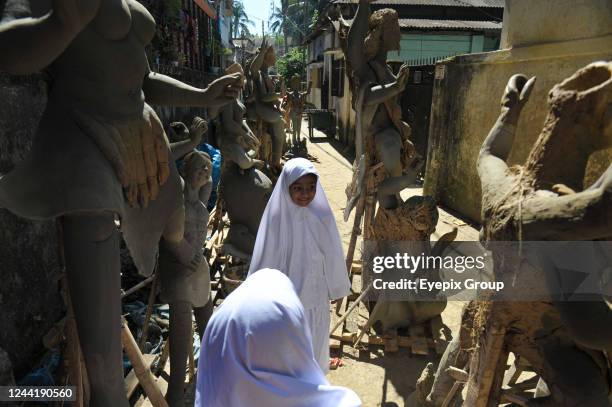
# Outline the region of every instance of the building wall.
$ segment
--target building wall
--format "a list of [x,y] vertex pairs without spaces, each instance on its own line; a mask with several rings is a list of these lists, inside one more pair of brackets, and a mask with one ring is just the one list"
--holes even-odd
[[498,49],[499,41],[499,35],[468,32],[419,32],[412,31],[408,32],[403,32],[400,44],[400,52],[394,51],[388,53],[388,61],[405,61],[434,58],[446,57],[461,54],[476,53],[486,51],[490,51]]
[[[476,162],[480,146],[499,115],[499,102],[508,78],[517,73],[537,77],[537,82],[517,128],[517,138],[509,159],[510,164],[523,163],[540,132],[547,112],[547,95],[552,86],[571,75],[580,68],[594,61],[612,59],[612,9],[609,2],[597,0],[581,1],[578,12],[574,1],[545,1],[507,0],[508,15],[504,16],[504,44],[512,48],[495,52],[454,57],[439,64],[438,69],[445,69],[444,78],[435,80],[429,141],[428,160],[425,183],[425,193],[432,195],[440,202],[472,220],[480,222],[480,182],[476,172]],[[605,168],[600,163],[612,160],[612,152],[608,151],[593,157],[592,167]],[[591,21],[595,21],[598,31],[583,21],[589,10],[593,15]],[[559,22],[571,27],[565,36]],[[575,26],[583,26],[583,31],[577,30]],[[589,179],[598,176],[594,172]]]

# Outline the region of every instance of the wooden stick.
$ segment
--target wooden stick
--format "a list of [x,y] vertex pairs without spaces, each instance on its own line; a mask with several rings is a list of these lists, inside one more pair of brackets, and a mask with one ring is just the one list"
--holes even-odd
[[366,323],[362,328],[353,345],[353,347],[357,347],[361,339],[366,332],[368,332],[374,320],[373,318],[376,314],[377,312],[377,308],[382,304],[381,302],[377,302],[368,319]]
[[[349,279],[352,286],[352,275],[351,270],[354,258],[355,251],[357,239],[360,233],[360,227],[364,212],[365,206],[365,195],[363,194],[359,199],[356,211],[348,249],[347,254],[346,261],[347,273],[349,273]],[[339,314],[342,304],[341,300],[336,303],[336,308],[335,310],[336,314]]]
[[142,352],[148,336],[148,330],[153,309],[155,297],[156,297],[157,286],[159,278],[158,279],[157,264],[153,276],[152,274],[153,279],[149,295],[147,307],[145,317],[143,324],[141,335],[139,341],[138,346],[141,352]]
[[442,406],[440,407],[448,407],[455,396],[455,395],[459,389],[463,384],[463,383],[456,381],[455,381],[451,389],[444,400]]
[[170,342],[168,338],[165,343],[158,363],[157,368],[157,374],[162,374],[160,373],[164,371],[166,363],[169,357]]
[[150,283],[155,279],[155,272],[154,274],[142,281],[132,287],[126,291],[122,292],[121,297],[122,299],[142,288],[144,287]]
[[352,311],[357,307],[360,302],[368,293],[372,288],[373,286],[373,282],[370,282],[370,283],[367,287],[351,305],[345,313],[338,320],[335,324],[330,331],[330,337],[334,332],[347,318]]
[[122,329],[121,327],[123,347],[132,365],[139,382],[150,401],[153,407],[168,407],[168,405],[156,383],[154,377],[146,363],[130,331],[126,320],[122,316]]

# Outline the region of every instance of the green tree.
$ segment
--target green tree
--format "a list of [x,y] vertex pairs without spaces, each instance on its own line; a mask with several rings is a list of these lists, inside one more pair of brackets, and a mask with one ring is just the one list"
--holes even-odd
[[299,47],[295,47],[283,56],[278,59],[276,66],[278,74],[285,78],[286,84],[296,74],[305,79],[306,68],[305,59],[305,51]]
[[231,29],[232,37],[236,38],[252,36],[249,27],[254,27],[254,23],[249,17],[246,13],[244,5],[242,0],[235,0],[233,4],[233,17],[231,21],[232,26]]

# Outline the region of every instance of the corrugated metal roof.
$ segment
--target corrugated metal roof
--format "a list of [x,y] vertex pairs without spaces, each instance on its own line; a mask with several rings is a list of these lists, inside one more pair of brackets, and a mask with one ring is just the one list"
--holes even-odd
[[479,21],[457,20],[442,20],[420,19],[399,19],[400,28],[434,29],[466,30],[502,30],[502,23],[493,21]]
[[[383,5],[411,5],[434,6],[443,6],[466,7],[491,8],[503,8],[505,0],[376,0],[372,2],[372,4]],[[335,0],[334,3],[343,4],[357,4],[360,0]]]
[[[460,20],[443,20],[421,19],[399,19],[400,28],[412,28],[424,30],[502,30],[502,23],[493,21],[482,21]],[[348,19],[347,23],[352,23],[352,19]]]

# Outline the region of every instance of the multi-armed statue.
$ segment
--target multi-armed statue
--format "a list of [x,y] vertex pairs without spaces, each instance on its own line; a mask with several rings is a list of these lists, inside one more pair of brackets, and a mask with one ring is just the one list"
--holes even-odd
[[[280,164],[285,142],[285,125],[282,112],[280,108],[281,96],[276,90],[275,84],[268,74],[268,70],[276,63],[275,54],[273,47],[268,45],[264,38],[260,48],[257,54],[249,66],[249,72],[252,83],[252,94],[253,100],[252,104],[257,116],[262,123],[262,129],[257,131],[270,134],[271,140],[271,155],[267,161],[274,172],[280,172]],[[258,134],[261,140],[264,134]]]
[[0,28],[0,68],[14,74],[26,74],[46,69],[51,79],[47,106],[39,125],[29,156],[12,171],[0,179],[0,205],[23,217],[34,219],[58,218],[62,228],[68,282],[91,390],[91,406],[128,406],[124,387],[122,366],[119,237],[116,221],[120,222],[123,235],[138,268],[145,276],[152,272],[160,239],[178,262],[191,269],[198,269],[202,254],[184,239],[185,213],[180,178],[170,154],[168,141],[158,117],[147,104],[202,107],[227,104],[237,98],[239,75],[223,77],[202,90],[150,71],[145,51],[155,32],[155,21],[143,6],[134,0],[57,0],[50,2],[27,0],[10,0],[3,6]]
[[[225,253],[246,261],[250,259],[260,221],[272,190],[272,182],[261,170],[267,163],[254,158],[260,146],[259,140],[254,136],[245,119],[246,109],[237,98],[234,102],[222,108],[218,115],[220,119],[222,137],[220,142],[224,160],[221,173],[221,180],[219,189],[221,201],[220,207],[227,212],[230,220],[230,227],[222,248]],[[227,73],[237,73],[241,75],[241,87],[245,86],[245,77],[242,68],[239,64],[234,64],[227,69]],[[215,109],[208,109],[212,116],[216,116]]]
[[[377,241],[377,249],[381,254],[399,249],[390,241],[416,241],[401,249],[430,252],[429,235],[435,230],[437,217],[427,216],[426,225],[420,225],[408,216],[427,212],[432,200],[412,199],[404,202],[399,195],[400,191],[413,185],[422,165],[422,161],[409,138],[411,129],[402,119],[402,113],[398,100],[408,81],[408,67],[403,65],[395,77],[386,62],[388,51],[399,49],[401,36],[397,11],[390,9],[380,9],[371,14],[369,0],[360,0],[356,15],[350,27],[339,15],[341,45],[346,56],[349,79],[353,94],[353,106],[356,112],[355,159],[353,181],[347,190],[348,200],[345,212],[345,221],[353,208],[357,206],[357,219],[364,213],[364,240]],[[387,304],[378,306],[372,318],[381,320],[383,326],[398,326],[403,324],[420,323],[439,315],[445,306],[445,302],[434,301],[427,306],[424,302],[415,307],[408,304]],[[394,305],[399,306],[399,313],[392,317]],[[444,238],[452,240],[455,235],[449,235]],[[375,195],[379,205],[376,212]]]
[[[363,175],[363,171],[357,170],[365,164],[365,151],[375,151],[375,159],[384,165],[383,181],[377,185],[377,195],[378,201],[382,209],[396,209],[400,204],[400,199],[397,194],[403,189],[413,185],[418,171],[414,168],[419,160],[413,145],[409,140],[410,128],[407,123],[403,122],[401,108],[397,100],[407,84],[409,71],[405,64],[401,67],[397,76],[393,75],[386,61],[388,51],[399,49],[401,36],[397,11],[390,9],[382,9],[370,14],[369,0],[360,0],[357,12],[343,44],[355,96],[354,107],[357,114],[355,143],[356,157],[355,174]],[[363,190],[363,177],[357,181],[355,192],[349,198],[347,212],[351,212]]]

